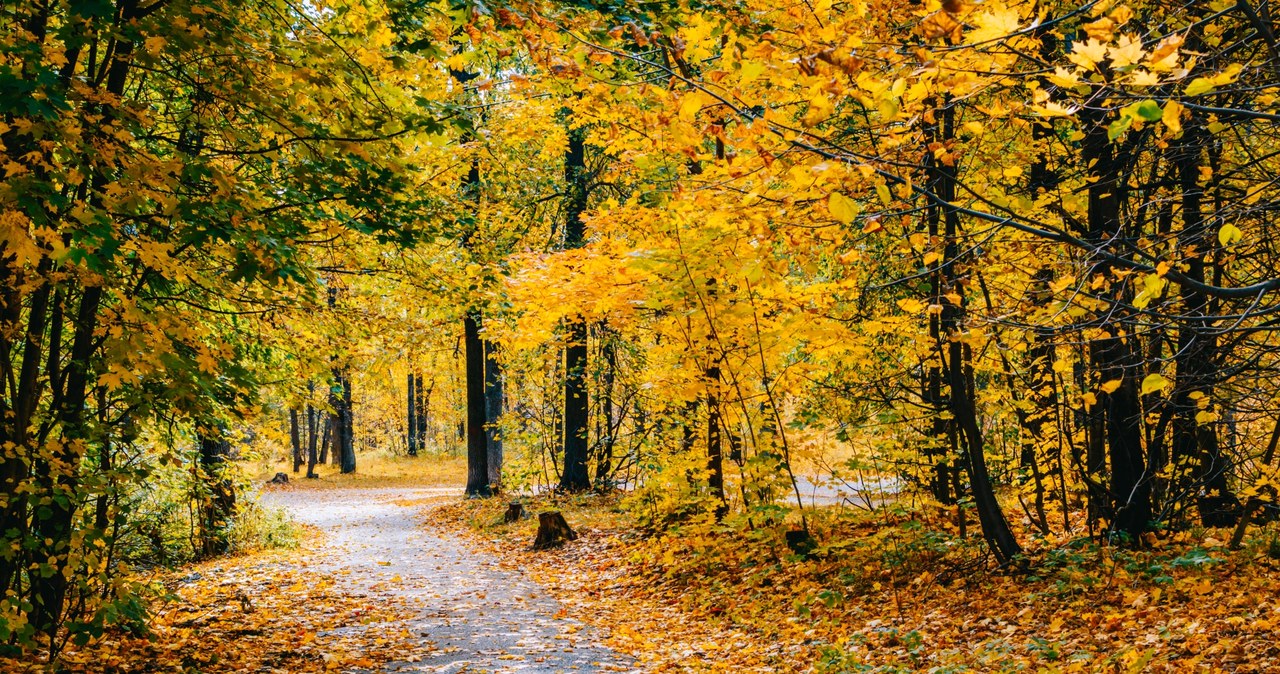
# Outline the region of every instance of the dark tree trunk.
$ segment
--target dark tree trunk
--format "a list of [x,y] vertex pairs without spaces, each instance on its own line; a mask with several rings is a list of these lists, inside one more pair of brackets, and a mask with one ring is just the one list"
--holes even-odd
[[[1172,449],[1171,459],[1177,464],[1193,466],[1195,484],[1182,486],[1207,492],[1206,502],[1226,504],[1236,500],[1227,483],[1228,466],[1220,452],[1217,421],[1201,421],[1196,418],[1201,410],[1200,404],[1209,404],[1213,399],[1218,345],[1216,336],[1205,318],[1211,314],[1208,297],[1201,291],[1185,283],[1179,287],[1183,314],[1178,330],[1178,350],[1175,357],[1176,369]],[[1207,133],[1197,120],[1187,124],[1179,144],[1175,146],[1174,159],[1178,169],[1182,203],[1182,229],[1179,234],[1179,250],[1198,252],[1184,256],[1185,275],[1196,282],[1205,283],[1205,258],[1217,259],[1222,252],[1205,216],[1200,172]],[[1217,508],[1227,520],[1231,520],[1233,508]],[[1201,518],[1207,514],[1202,507]],[[1154,471],[1163,466],[1153,466]]]
[[330,447],[333,435],[334,421],[334,416],[331,414],[325,416],[325,419],[321,433],[321,448],[318,462],[322,465],[327,465],[333,463],[330,459]]
[[412,456],[418,455],[418,426],[417,413],[418,401],[414,374],[410,373],[407,377],[407,400],[406,407],[407,413],[406,438],[407,455]]
[[[930,342],[938,346],[936,353],[930,357],[922,372],[921,401],[931,411],[928,434],[922,451],[930,465],[929,490],[934,499],[944,506],[957,505],[960,491],[951,487],[956,483],[955,450],[958,442],[954,420],[947,413],[949,403],[944,393],[943,337],[940,314],[931,312],[928,317],[928,327]],[[942,204],[928,203],[924,215],[924,225],[930,241],[937,241],[942,235]],[[929,273],[927,305],[939,306],[943,303],[944,283],[942,266],[936,265]],[[924,164],[926,178],[936,189],[941,179],[936,160],[931,153],[926,153]],[[925,137],[930,144],[939,142],[941,129],[936,118],[931,122],[925,121]],[[963,514],[957,506],[957,514],[962,522]]]
[[[76,471],[81,457],[77,440],[87,440],[89,434],[84,417],[92,364],[91,360],[95,350],[93,333],[97,323],[103,292],[100,286],[85,288],[81,297],[75,324],[75,331],[59,413],[64,441],[49,461],[36,461],[35,477],[42,493],[53,495],[60,491],[73,495],[78,483]],[[57,629],[65,603],[68,581],[65,571],[69,556],[76,502],[75,498],[51,498],[45,512],[38,512],[33,527],[38,544],[33,558],[52,567],[52,576],[39,573],[28,575],[34,600],[31,621],[43,634],[52,635]]]
[[290,427],[290,436],[293,466],[293,473],[299,472],[301,466],[304,461],[302,443],[300,435],[300,429],[299,414],[297,409],[289,409]]
[[342,388],[342,407],[339,415],[342,421],[342,434],[340,448],[340,471],[345,474],[356,472],[356,455],[354,445],[354,420],[352,398],[352,386],[349,378],[344,376],[340,380]]
[[227,553],[229,547],[228,532],[235,509],[236,498],[233,483],[228,472],[229,466],[230,444],[224,429],[200,431],[198,438],[200,457],[201,496],[200,509],[201,517],[200,538],[200,555],[205,558]]
[[318,461],[317,450],[319,431],[319,422],[317,410],[313,406],[308,405],[306,410],[307,420],[307,478],[315,478],[319,475],[314,471]]
[[[938,161],[931,166],[937,193],[942,203],[945,232],[941,282],[951,297],[943,297],[939,325],[941,336],[945,343],[947,384],[949,391],[949,408],[968,474],[971,491],[984,539],[1001,566],[1009,566],[1022,554],[1022,550],[1007,521],[997,499],[985,460],[984,444],[974,399],[974,379],[968,345],[962,339],[961,332],[965,317],[965,293],[961,280],[959,252],[960,214],[950,205],[957,201],[956,182],[953,168]],[[944,141],[954,138],[954,109],[947,107],[941,111],[941,134]],[[939,343],[940,352],[944,343]]]
[[485,370],[483,342],[480,336],[479,317],[469,313],[464,320],[467,419],[466,430],[468,465],[468,474],[466,493],[471,496],[487,497],[492,495],[488,464],[488,451],[485,432],[486,411],[485,406]]
[[[52,382],[51,411],[60,423],[63,442],[48,460],[42,459],[34,463],[34,476],[40,493],[50,495],[49,505],[39,509],[32,525],[37,543],[30,557],[38,564],[47,565],[50,573],[28,574],[32,600],[31,623],[41,633],[53,638],[62,616],[68,585],[66,569],[69,561],[76,501],[72,497],[52,498],[58,493],[73,495],[77,486],[82,443],[77,441],[90,439],[84,416],[92,371],[92,359],[99,345],[94,336],[104,292],[100,285],[83,288],[74,323],[74,332],[64,380],[59,378],[53,352],[57,345],[51,341],[48,373]],[[36,388],[24,386],[35,381],[40,357],[39,345],[28,343],[32,350],[24,352],[19,393],[14,402],[16,406],[30,405],[16,409],[15,435],[24,441],[33,407],[40,395]],[[105,70],[105,91],[117,97],[123,95],[132,60],[133,41],[121,40],[115,43],[115,57]],[[39,312],[29,315],[28,326],[39,321],[39,331],[28,330],[27,336],[41,337],[49,288],[46,284],[36,291],[33,300],[41,303]],[[121,0],[118,6],[120,16],[126,21],[132,20],[138,6],[137,0]],[[92,201],[99,207],[107,178],[101,174],[94,176]],[[101,123],[110,124],[115,113],[108,108]],[[61,305],[55,305],[55,316],[61,316]],[[64,71],[64,82],[72,75],[72,71]]]
[[502,437],[498,425],[504,412],[504,396],[502,367],[498,355],[498,348],[495,343],[484,341],[483,345],[485,354],[485,390],[486,436],[489,480],[492,488],[499,489],[502,483],[503,451]]
[[587,361],[587,325],[580,319],[575,319],[568,327],[570,341],[565,350],[565,393],[563,435],[563,470],[560,487],[567,491],[584,491],[590,489],[590,480],[588,472],[588,446],[587,429],[589,421],[589,404],[586,373]]
[[[1133,345],[1135,330],[1125,324],[1125,312],[1118,308],[1101,319],[1099,328],[1107,335],[1090,343],[1091,359],[1102,383],[1119,380],[1120,386],[1110,393],[1100,392],[1090,418],[1090,462],[1099,460],[1104,445],[1110,465],[1109,513],[1112,529],[1127,534],[1135,544],[1148,528],[1152,514],[1151,483],[1147,476],[1142,441],[1142,412],[1137,378],[1141,373],[1141,359]],[[1121,193],[1125,188],[1120,179],[1120,165],[1109,137],[1105,119],[1100,117],[1089,127],[1082,143],[1084,165],[1090,167],[1090,184],[1088,190],[1088,240],[1103,250],[1123,236],[1119,210]],[[1114,283],[1109,292],[1117,303],[1124,301],[1126,291],[1124,283]],[[1106,278],[1110,273],[1111,264],[1100,262],[1092,268],[1094,275]]]
[[419,451],[427,452],[428,425],[429,415],[428,411],[430,388],[424,387],[423,374],[415,374],[415,387],[417,395],[416,404],[417,434]]
[[[585,491],[591,487],[588,471],[588,445],[589,403],[587,383],[588,339],[586,322],[580,316],[569,319],[565,352],[564,423],[562,442],[564,468],[561,475],[560,488],[567,491]],[[565,248],[579,248],[585,243],[585,227],[582,217],[587,205],[587,176],[585,160],[585,129],[578,128],[569,130],[569,143],[565,158],[565,179],[567,191],[565,234]]]
[[721,417],[719,402],[716,389],[720,383],[721,375],[719,366],[711,366],[704,372],[708,388],[707,397],[707,457],[708,483],[713,497],[717,502],[714,512],[717,520],[723,519],[728,510],[724,487],[724,470],[723,461]]

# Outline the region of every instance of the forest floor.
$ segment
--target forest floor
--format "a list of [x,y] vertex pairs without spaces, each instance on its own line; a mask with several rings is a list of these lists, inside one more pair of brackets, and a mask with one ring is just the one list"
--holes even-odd
[[[513,566],[474,546],[467,537],[435,523],[437,508],[461,500],[461,489],[450,485],[457,476],[452,461],[430,466],[401,460],[374,467],[363,475],[340,476],[326,472],[321,480],[294,479],[284,486],[268,485],[260,496],[261,505],[285,510],[301,527],[299,546],[233,555],[168,571],[139,572],[133,580],[159,588],[166,599],[153,602],[148,635],[113,631],[91,645],[65,648],[58,671],[72,673],[223,673],[378,672],[455,674],[460,672],[527,673],[633,671],[632,659],[600,646],[600,634],[567,614],[564,606]],[[0,659],[0,672],[42,672],[42,665]],[[433,474],[411,476],[428,466]]]
[[1144,550],[1098,545],[1084,537],[1065,541],[1034,541],[1025,571],[1001,573],[989,561],[978,538],[959,536],[948,519],[886,508],[873,513],[827,507],[807,512],[817,545],[807,556],[789,551],[777,527],[746,529],[692,522],[656,532],[641,532],[615,496],[539,497],[524,504],[531,514],[550,509],[561,511],[580,536],[558,550],[530,551],[537,517],[506,525],[502,520],[505,500],[458,501],[432,512],[496,557],[518,566],[567,604],[569,611],[608,636],[605,644],[632,655],[646,672],[814,672],[821,674],[912,672],[1280,672],[1280,540],[1274,530],[1258,529],[1241,551],[1228,551],[1223,542],[1229,531],[1193,529],[1163,537]]
[[[245,553],[168,571],[138,572],[134,580],[163,588],[168,600],[153,603],[149,637],[114,631],[90,646],[67,648],[61,671],[73,673],[531,672],[1001,672],[1280,672],[1280,536],[1273,525],[1256,528],[1243,551],[1227,551],[1222,530],[1191,530],[1160,537],[1145,551],[1098,545],[1086,538],[1048,542],[1020,532],[1032,549],[1025,572],[997,572],[972,531],[966,536],[941,514],[893,507],[868,511],[838,506],[806,509],[817,548],[798,555],[782,541],[787,522],[748,527],[687,520],[644,531],[622,506],[623,494],[522,497],[528,517],[511,525],[501,520],[509,499],[461,499],[459,460],[386,460],[357,475],[332,475],[265,488],[261,501],[291,513],[302,533],[297,547]],[[538,511],[561,510],[580,537],[557,550],[531,551]],[[42,667],[0,661],[0,671],[38,672]]]

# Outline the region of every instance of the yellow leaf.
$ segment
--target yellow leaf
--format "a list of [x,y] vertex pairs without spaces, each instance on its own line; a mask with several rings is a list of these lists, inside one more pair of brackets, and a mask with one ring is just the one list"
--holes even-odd
[[1109,48],[1108,52],[1111,59],[1111,67],[1122,68],[1140,62],[1144,55],[1141,39],[1131,35],[1123,35],[1117,42],[1116,46]]
[[883,204],[887,206],[892,202],[892,197],[888,187],[882,183],[876,185],[876,192]]
[[1106,58],[1107,52],[1107,45],[1095,39],[1091,39],[1086,42],[1079,42],[1075,43],[1072,54],[1068,55],[1068,59],[1079,66],[1086,69],[1093,69],[1096,64]]
[[923,261],[923,265],[927,267],[931,265],[941,259],[942,255],[935,251],[930,251],[924,255]]
[[1217,420],[1219,416],[1216,412],[1206,410],[1196,413],[1195,420],[1198,425],[1207,424]]
[[1108,394],[1112,393],[1119,388],[1122,383],[1122,379],[1114,379],[1103,383],[1099,388],[1102,392]]
[[913,298],[906,298],[897,301],[897,306],[903,311],[907,313],[918,313],[924,309],[926,305],[922,302]]
[[844,224],[848,224],[852,223],[858,214],[858,208],[856,203],[851,199],[837,192],[833,192],[829,194],[827,203],[828,209],[832,217]]
[[1243,235],[1240,229],[1233,224],[1227,223],[1220,228],[1218,235],[1219,242],[1224,246],[1230,246],[1240,241]]
[[1111,19],[1105,17],[1090,23],[1084,24],[1084,29],[1087,35],[1094,40],[1105,42],[1111,40],[1116,23]]
[[157,36],[155,36],[144,39],[144,48],[146,52],[152,56],[157,56],[167,43],[165,38]]
[[682,97],[678,113],[681,120],[687,122],[693,122],[697,114],[702,108],[702,99],[698,92],[691,92]]
[[1141,385],[1141,391],[1142,395],[1148,395],[1163,390],[1172,384],[1170,381],[1159,373],[1153,373],[1144,378]]
[[1183,107],[1176,101],[1171,101],[1167,102],[1164,108],[1161,121],[1171,132],[1176,133],[1181,131],[1180,117]]

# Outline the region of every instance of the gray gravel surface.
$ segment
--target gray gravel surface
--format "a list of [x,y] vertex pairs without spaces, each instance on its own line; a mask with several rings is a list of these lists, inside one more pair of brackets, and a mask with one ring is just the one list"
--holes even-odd
[[[263,502],[287,509],[298,521],[319,528],[326,537],[310,562],[336,575],[348,593],[395,601],[408,608],[414,616],[406,622],[380,626],[388,630],[408,629],[430,646],[419,661],[395,663],[386,672],[459,673],[463,672],[528,673],[637,671],[629,659],[602,646],[597,633],[565,615],[561,605],[536,584],[514,571],[501,568],[496,560],[469,548],[461,538],[424,526],[424,513],[431,499],[461,498],[459,491],[443,489],[361,489],[339,490],[283,489],[264,493]],[[380,629],[375,625],[351,629]]]

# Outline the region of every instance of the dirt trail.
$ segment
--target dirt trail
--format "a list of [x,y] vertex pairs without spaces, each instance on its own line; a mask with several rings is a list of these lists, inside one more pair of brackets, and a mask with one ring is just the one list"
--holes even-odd
[[399,624],[372,625],[372,629],[409,630],[434,647],[419,662],[394,664],[385,671],[452,673],[466,672],[529,673],[633,671],[634,666],[626,657],[602,647],[591,630],[564,615],[561,605],[537,585],[515,572],[500,568],[496,561],[468,548],[463,540],[423,526],[423,509],[430,499],[458,498],[457,489],[380,489],[312,490],[273,490],[263,495],[264,502],[286,508],[298,521],[318,527],[326,536],[324,543],[311,552],[310,563],[342,578],[344,592],[395,601],[410,610],[414,617]]

